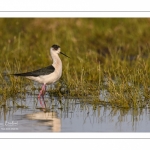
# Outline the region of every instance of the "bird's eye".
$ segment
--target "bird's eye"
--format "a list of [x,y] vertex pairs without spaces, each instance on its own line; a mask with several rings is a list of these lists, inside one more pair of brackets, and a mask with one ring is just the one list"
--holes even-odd
[[59,50],[57,49],[61,46],[56,45],[52,45],[53,50]]
[[54,50],[58,50],[58,48],[54,48]]

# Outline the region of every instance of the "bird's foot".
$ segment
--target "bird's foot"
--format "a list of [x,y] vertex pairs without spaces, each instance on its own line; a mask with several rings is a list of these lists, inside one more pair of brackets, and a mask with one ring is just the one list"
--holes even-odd
[[[44,100],[44,96],[46,88],[46,87],[45,83],[42,87],[42,90],[41,88],[40,92],[38,96],[38,100],[40,101],[40,106],[41,104],[42,108],[46,108],[46,104]],[[42,96],[42,100],[41,99]],[[41,101],[43,100],[43,102]],[[44,104],[42,103],[44,102]]]
[[38,95],[38,99],[40,103],[40,106],[41,104],[42,108],[46,108],[45,102],[44,101],[44,105],[40,97]]
[[[41,108],[46,108],[46,105],[44,99],[44,95],[42,94],[43,95],[39,94],[38,97],[38,101],[39,99],[40,105],[43,107]],[[42,95],[42,100],[41,98]],[[44,105],[43,103],[44,101]]]

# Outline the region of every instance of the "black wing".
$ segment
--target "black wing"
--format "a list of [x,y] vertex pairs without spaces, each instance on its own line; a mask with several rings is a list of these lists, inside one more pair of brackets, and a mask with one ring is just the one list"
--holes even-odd
[[52,65],[44,68],[43,68],[30,72],[22,73],[14,74],[12,75],[19,76],[32,76],[36,77],[42,75],[46,75],[50,74],[54,72],[55,69]]

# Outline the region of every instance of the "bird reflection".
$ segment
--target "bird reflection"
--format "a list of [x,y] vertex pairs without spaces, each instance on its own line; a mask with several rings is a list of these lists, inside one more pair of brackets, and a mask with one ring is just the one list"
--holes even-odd
[[26,115],[27,118],[32,120],[36,120],[38,121],[40,125],[44,125],[50,127],[52,132],[60,132],[61,130],[61,121],[58,117],[57,119],[57,114],[54,112],[38,112],[34,113]]

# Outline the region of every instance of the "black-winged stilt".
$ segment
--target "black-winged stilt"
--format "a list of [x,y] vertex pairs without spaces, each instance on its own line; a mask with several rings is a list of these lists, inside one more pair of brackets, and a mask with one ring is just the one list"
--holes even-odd
[[47,67],[36,70],[31,72],[21,73],[14,74],[12,75],[18,76],[22,76],[27,78],[38,82],[43,84],[43,85],[38,96],[38,100],[39,100],[42,107],[43,107],[43,105],[40,98],[41,98],[42,95],[42,97],[44,102],[45,108],[46,106],[44,99],[44,95],[46,90],[46,84],[51,84],[56,82],[57,81],[58,81],[62,74],[62,62],[59,56],[58,55],[59,53],[65,55],[63,56],[69,57],[60,51],[60,46],[56,45],[52,45],[51,49],[50,47],[50,52],[53,62],[53,64]]

